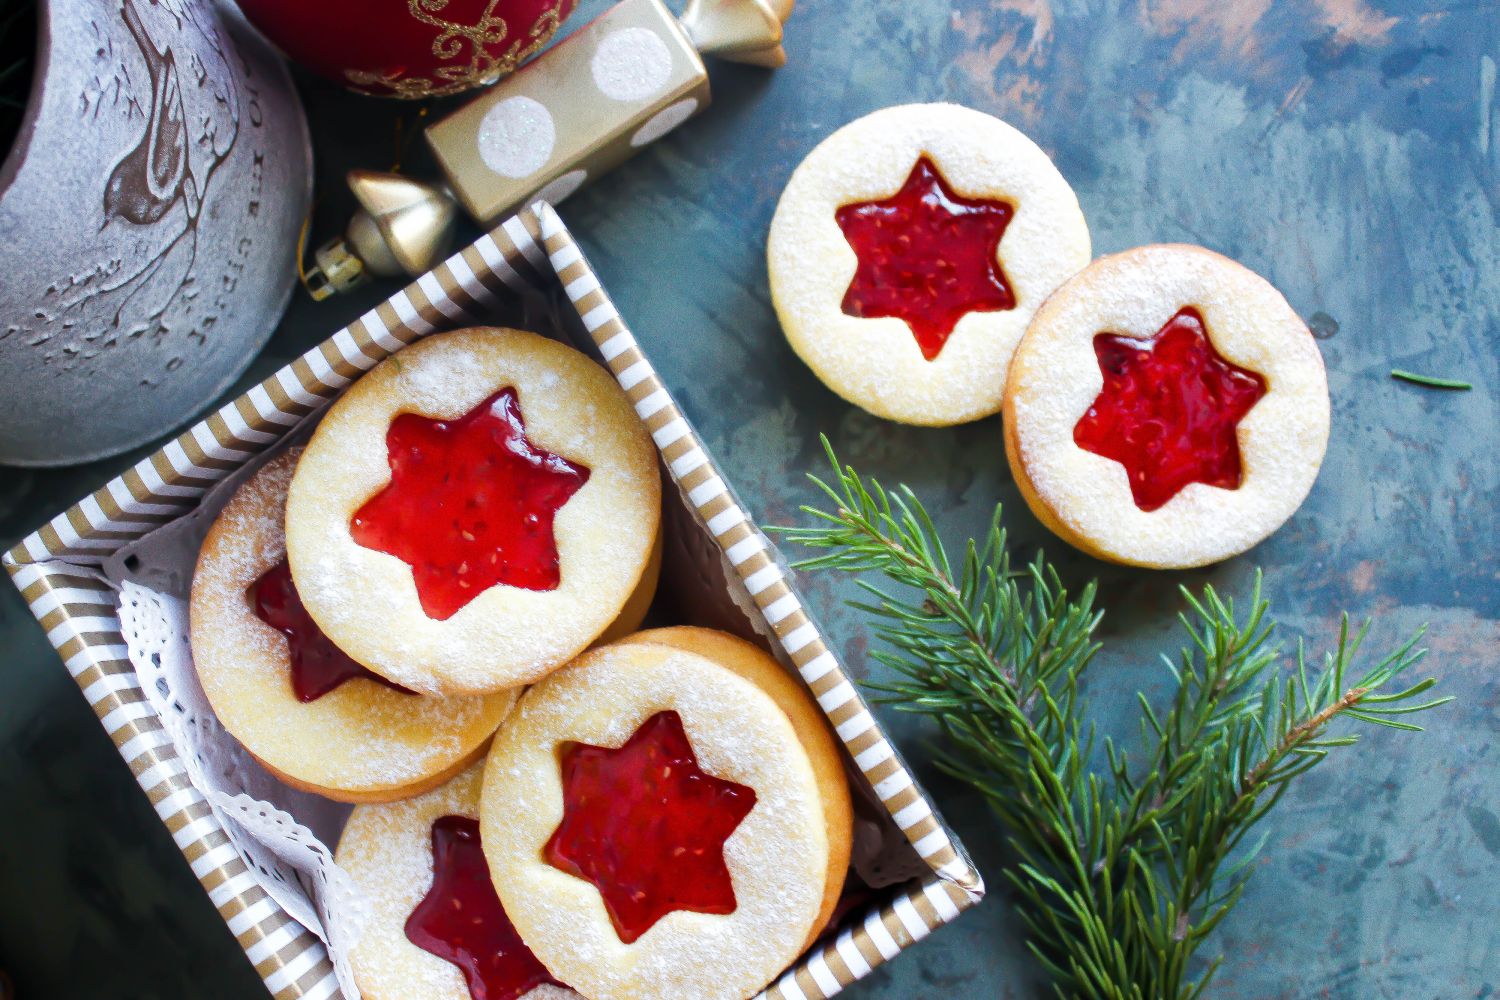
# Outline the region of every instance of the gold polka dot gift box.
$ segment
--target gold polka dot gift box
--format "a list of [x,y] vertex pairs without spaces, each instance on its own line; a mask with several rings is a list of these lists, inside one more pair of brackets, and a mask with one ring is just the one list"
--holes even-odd
[[426,130],[427,141],[454,194],[477,221],[488,225],[536,198],[559,203],[579,188],[707,108],[711,97],[708,76],[701,55],[766,67],[783,65],[782,23],[791,12],[792,0],[690,0],[679,19],[658,0],[623,0],[541,56]]
[[[736,632],[772,655],[810,711],[824,716],[854,804],[851,874],[836,905],[809,896],[808,907],[834,915],[792,944],[801,954],[755,994],[777,1000],[815,1000],[832,996],[977,903],[985,889],[970,861],[869,710],[792,584],[784,561],[733,492],[556,213],[548,203],[536,202],[28,535],[3,557],[6,569],[270,993],[285,1000],[341,996],[337,967],[348,969],[347,954],[331,954],[322,937],[276,901],[265,867],[229,838],[220,805],[199,788],[134,669],[121,618],[120,589],[135,580],[129,554],[193,518],[208,522],[226,498],[225,480],[244,479],[268,457],[289,456],[343,391],[388,358],[400,373],[404,350],[425,338],[526,312],[531,326],[571,345],[604,370],[663,472],[659,535],[660,593],[668,594],[676,623]],[[700,656],[649,645],[615,659],[707,666]],[[176,571],[145,581],[185,597],[194,553]],[[545,437],[543,414],[532,407],[527,439]],[[726,919],[693,912],[683,925]],[[386,703],[414,696],[384,692]],[[742,691],[741,680],[717,682]],[[316,910],[301,917],[317,925]]]

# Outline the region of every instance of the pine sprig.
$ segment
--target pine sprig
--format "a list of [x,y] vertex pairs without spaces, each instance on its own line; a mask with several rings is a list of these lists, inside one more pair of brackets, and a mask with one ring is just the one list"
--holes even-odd
[[1390,691],[1395,678],[1423,657],[1418,634],[1350,680],[1366,629],[1352,630],[1344,615],[1336,644],[1312,669],[1299,642],[1291,670],[1284,673],[1259,575],[1243,610],[1208,586],[1199,594],[1181,591],[1187,608],[1179,617],[1189,641],[1176,658],[1163,658],[1177,685],[1169,704],[1159,707],[1140,695],[1140,763],[1105,739],[1103,767],[1095,766],[1095,730],[1079,692],[1079,680],[1099,650],[1094,583],[1073,597],[1041,553],[1022,569],[1012,568],[998,505],[982,542],[970,540],[955,565],[921,502],[905,485],[889,491],[838,462],[825,438],[834,481],[812,480],[831,500],[831,508],[804,507],[813,525],[779,529],[787,539],[818,551],[798,567],[882,575],[893,590],[859,578],[867,598],[853,604],[869,616],[884,648],[874,654],[899,679],[876,687],[896,707],[933,718],[944,739],[937,766],[981,791],[996,813],[1017,859],[1004,876],[1017,892],[1032,951],[1051,975],[1057,997],[1120,1000],[1201,997],[1220,960],[1192,979],[1188,961],[1243,894],[1256,850],[1245,838],[1279,801],[1294,779],[1319,763],[1330,749],[1354,744],[1358,734],[1330,731],[1339,720],[1417,730],[1401,718],[1449,701],[1423,698],[1433,679]]

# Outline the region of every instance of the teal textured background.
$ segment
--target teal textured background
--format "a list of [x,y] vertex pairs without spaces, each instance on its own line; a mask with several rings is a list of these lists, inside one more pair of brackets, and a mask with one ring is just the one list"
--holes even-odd
[[[1427,735],[1377,734],[1301,782],[1273,815],[1249,893],[1212,942],[1225,961],[1210,996],[1229,998],[1488,998],[1500,985],[1499,590],[1496,529],[1500,302],[1500,113],[1495,102],[1500,9],[1488,2],[1413,3],[1390,0],[978,0],[862,3],[812,0],[787,25],[790,65],[776,73],[715,64],[716,106],[567,202],[561,210],[664,377],[757,518],[787,524],[813,495],[802,474],[820,469],[819,432],[866,473],[916,488],[956,541],[979,529],[998,499],[1022,554],[1045,544],[1074,585],[1099,577],[1106,644],[1087,688],[1102,726],[1129,734],[1135,688],[1159,697],[1167,685],[1157,654],[1176,650],[1180,583],[1244,595],[1258,565],[1288,642],[1305,635],[1316,649],[1334,633],[1339,609],[1374,618],[1372,650],[1430,622],[1428,671],[1457,702],[1429,717]],[[1066,549],[1034,522],[1009,478],[996,419],[950,430],[916,430],[878,421],[836,399],[796,360],[781,337],[765,291],[764,236],[780,189],[800,157],[836,127],[879,106],[924,100],[953,100],[999,115],[1035,137],[1077,189],[1100,254],[1154,241],[1197,242],[1239,259],[1277,284],[1320,337],[1333,393],[1334,429],[1324,469],[1306,505],[1279,534],[1245,556],[1200,573],[1150,573],[1103,566]],[[260,997],[264,992],[15,592],[0,591],[0,961],[25,997]],[[884,708],[880,713],[991,881],[991,899],[847,993],[857,997],[1030,997],[1041,993],[998,873],[1006,858],[983,804],[926,765],[927,728]],[[389,166],[396,120],[412,125],[415,106],[363,100],[302,78],[319,156],[315,239],[337,230],[351,209],[339,179],[348,166]],[[122,458],[52,473],[0,469],[0,545],[6,545],[125,465]],[[247,379],[262,377],[390,291],[371,288],[319,305],[300,297]],[[853,671],[871,675],[864,624],[841,605],[850,583],[819,573],[802,584]],[[1469,379],[1475,391],[1443,394],[1390,381],[1392,366]],[[430,171],[415,143],[407,159],[413,172]],[[574,25],[605,7],[586,1]]]

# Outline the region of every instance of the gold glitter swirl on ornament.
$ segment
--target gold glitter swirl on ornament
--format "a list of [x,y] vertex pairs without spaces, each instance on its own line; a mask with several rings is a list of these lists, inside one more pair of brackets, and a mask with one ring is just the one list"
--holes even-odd
[[561,8],[568,0],[562,0],[537,18],[523,38],[517,38],[501,54],[491,54],[489,48],[504,42],[509,30],[506,19],[493,13],[501,0],[490,0],[477,23],[470,25],[449,21],[439,16],[451,0],[408,0],[409,12],[416,21],[442,30],[433,41],[432,54],[444,61],[459,59],[467,46],[469,57],[466,65],[439,66],[434,71],[433,78],[415,77],[357,69],[345,69],[345,78],[356,90],[408,99],[417,99],[451,95],[489,84],[510,73],[549,41],[562,22]]

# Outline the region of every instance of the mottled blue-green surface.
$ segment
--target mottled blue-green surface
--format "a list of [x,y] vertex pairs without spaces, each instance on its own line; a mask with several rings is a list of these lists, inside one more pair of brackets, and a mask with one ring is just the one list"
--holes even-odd
[[[819,431],[867,473],[913,485],[957,539],[974,531],[999,499],[1023,548],[1047,544],[1074,583],[1101,578],[1106,643],[1088,690],[1106,727],[1128,726],[1133,689],[1166,690],[1157,652],[1175,647],[1176,586],[1207,582],[1242,594],[1258,564],[1288,637],[1325,642],[1341,609],[1376,618],[1370,642],[1381,647],[1428,621],[1431,671],[1458,701],[1430,717],[1427,735],[1378,734],[1299,783],[1273,816],[1249,893],[1212,944],[1225,962],[1210,996],[1229,998],[1487,998],[1500,988],[1500,699],[1496,513],[1500,312],[1500,117],[1495,102],[1500,10],[1494,2],[1397,3],[1392,0],[1003,0],[963,2],[806,2],[787,26],[791,65],[777,73],[715,66],[717,105],[563,207],[606,284],[749,506],[765,522],[788,522],[813,495],[801,474],[819,467]],[[994,419],[954,430],[915,430],[880,422],[840,402],[801,367],[780,336],[766,293],[763,241],[778,192],[796,161],[839,124],[884,105],[941,98],[1004,116],[1040,141],[1078,191],[1100,253],[1163,240],[1198,242],[1241,260],[1280,287],[1321,338],[1335,404],[1328,460],[1307,504],[1280,533],[1246,556],[1202,573],[1157,574],[1108,568],[1065,550],[1032,520],[1009,477]],[[26,997],[259,997],[261,987],[16,594],[0,587],[0,960]],[[996,888],[988,902],[853,989],[858,997],[1031,997],[1040,992],[997,872],[1006,858],[980,801],[924,767],[925,728],[884,709],[881,714]],[[354,99],[304,80],[319,149],[318,234],[333,232],[350,207],[336,187],[344,167],[389,165],[393,118],[413,108]],[[7,544],[122,466],[123,459],[56,473],[0,471],[0,544]],[[371,290],[320,305],[299,301],[252,375],[259,378],[387,293]],[[863,623],[840,605],[850,585],[821,574],[803,584],[855,672],[869,671]],[[1443,394],[1390,381],[1392,366],[1469,379],[1475,391]]]

